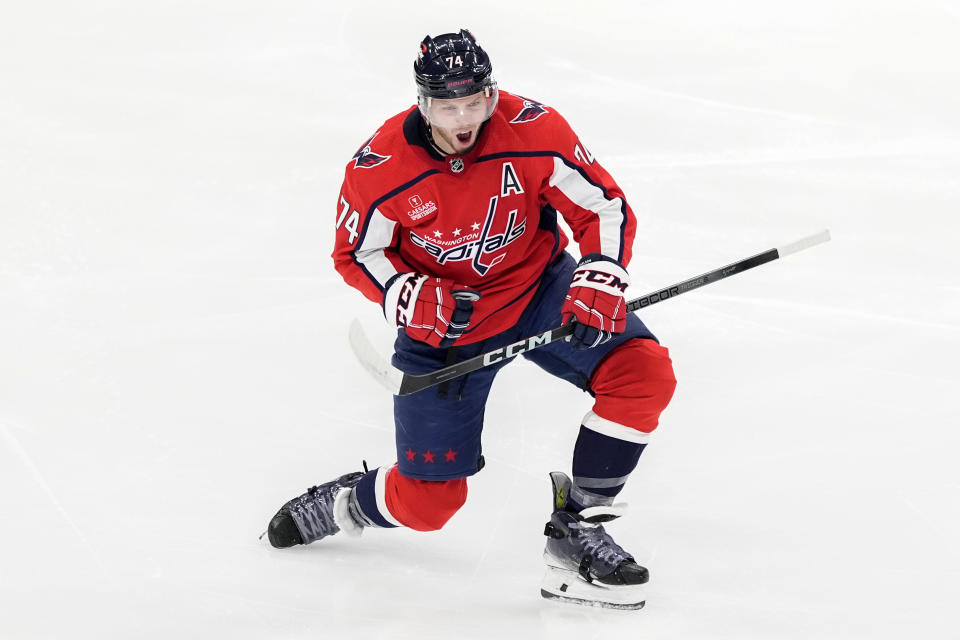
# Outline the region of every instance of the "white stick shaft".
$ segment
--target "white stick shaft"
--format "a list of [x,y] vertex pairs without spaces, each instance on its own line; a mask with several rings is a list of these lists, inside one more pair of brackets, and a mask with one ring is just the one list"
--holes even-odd
[[362,328],[358,320],[354,319],[351,323],[349,329],[349,343],[357,358],[366,371],[378,382],[393,394],[398,394],[404,373],[393,367],[388,358],[384,358],[370,342]]
[[817,233],[776,248],[780,257],[786,256],[828,241],[831,239],[829,230],[825,229]]

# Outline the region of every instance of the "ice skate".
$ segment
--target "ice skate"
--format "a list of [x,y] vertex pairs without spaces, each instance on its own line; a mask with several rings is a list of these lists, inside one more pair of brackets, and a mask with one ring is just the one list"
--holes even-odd
[[641,609],[645,603],[645,586],[648,581],[648,570],[637,564],[632,556],[615,543],[602,524],[623,515],[626,508],[622,505],[597,506],[585,509],[578,513],[566,510],[571,480],[566,474],[553,471],[550,475],[553,484],[554,510],[544,532],[548,537],[544,557],[547,567],[541,586],[541,594],[544,598],[592,606],[620,609]]
[[363,476],[364,472],[354,472],[340,477],[335,480],[311,488],[305,493],[289,501],[281,507],[269,523],[267,533],[270,544],[277,548],[285,548],[302,544],[308,544],[337,533],[342,530],[350,535],[359,536],[365,524],[363,518],[352,497],[353,488]]

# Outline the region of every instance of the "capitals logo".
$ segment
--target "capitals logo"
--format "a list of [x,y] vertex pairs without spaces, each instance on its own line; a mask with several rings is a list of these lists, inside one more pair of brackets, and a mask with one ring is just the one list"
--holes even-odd
[[523,123],[530,122],[549,112],[541,103],[523,98],[523,108],[509,123]]
[[493,196],[481,231],[468,235],[464,239],[470,241],[447,247],[422,237],[411,231],[410,238],[414,245],[421,247],[441,265],[451,262],[470,261],[475,272],[482,277],[491,269],[506,258],[506,252],[494,257],[491,254],[507,246],[522,236],[526,228],[526,219],[517,223],[517,210],[509,211],[506,229],[501,234],[490,234],[495,217],[499,196]]
[[379,131],[365,142],[352,158],[355,162],[354,168],[363,168],[367,169],[375,167],[389,160],[393,156],[385,156],[379,155],[371,151],[371,144],[373,140],[379,133]]

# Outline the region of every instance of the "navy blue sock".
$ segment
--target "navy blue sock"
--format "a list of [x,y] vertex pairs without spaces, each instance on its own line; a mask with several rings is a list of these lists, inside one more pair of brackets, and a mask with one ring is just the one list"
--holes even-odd
[[389,468],[375,468],[366,473],[355,487],[354,492],[362,517],[375,527],[392,528],[398,526],[387,520],[382,512],[377,498],[378,488],[378,480],[382,481]]
[[615,496],[621,491],[630,474],[636,467],[642,452],[646,445],[627,441],[601,434],[581,425],[573,456],[573,483],[568,502],[568,509],[578,511],[588,507],[612,504]]

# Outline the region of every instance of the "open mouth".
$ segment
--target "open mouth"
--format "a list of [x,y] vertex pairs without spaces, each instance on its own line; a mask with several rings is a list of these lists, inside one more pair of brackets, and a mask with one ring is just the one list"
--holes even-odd
[[469,143],[472,139],[473,135],[473,131],[466,131],[468,132],[457,133],[456,136],[459,142],[463,144]]

